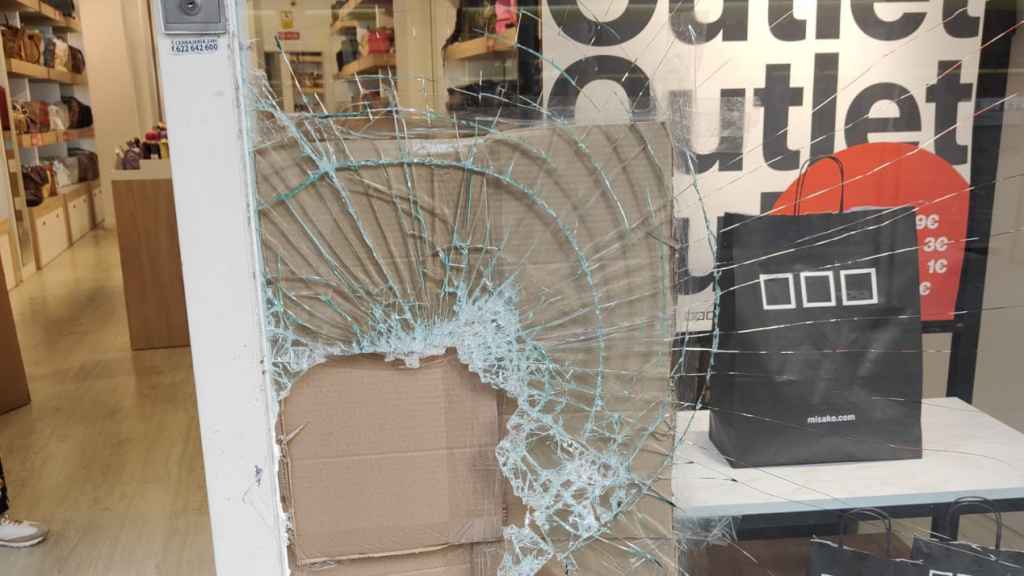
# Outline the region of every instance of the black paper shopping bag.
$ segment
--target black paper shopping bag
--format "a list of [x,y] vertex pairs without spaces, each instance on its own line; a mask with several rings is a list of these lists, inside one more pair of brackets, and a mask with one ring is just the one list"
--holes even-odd
[[[807,576],[929,576],[928,569],[923,563],[911,560],[891,558],[891,548],[892,530],[891,521],[887,515],[877,509],[858,509],[845,514],[841,521],[840,535],[836,543],[816,538],[812,539],[808,563]],[[844,536],[847,520],[857,516],[865,516],[882,520],[886,529],[886,557],[879,557],[866,552],[844,546]]]
[[1002,550],[1002,516],[987,499],[976,497],[965,497],[955,501],[948,511],[945,524],[948,529],[964,508],[970,506],[981,507],[995,515],[996,525],[995,547],[991,548],[970,543],[953,541],[946,539],[934,539],[915,537],[912,548],[912,559],[920,561],[928,567],[932,574],[949,574],[967,576],[1024,576],[1024,551]]
[[[733,467],[917,458],[921,455],[920,407],[922,378],[920,305],[915,215],[913,207],[844,211],[845,191],[841,191],[838,213],[777,215],[724,214],[719,223],[717,263],[719,294],[717,312],[718,343],[713,354],[709,383],[710,438]],[[796,205],[802,198],[802,170]]]

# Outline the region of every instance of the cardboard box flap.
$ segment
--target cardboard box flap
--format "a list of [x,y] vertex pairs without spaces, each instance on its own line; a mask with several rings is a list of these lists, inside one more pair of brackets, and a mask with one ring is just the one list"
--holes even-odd
[[401,555],[375,558],[366,558],[329,563],[323,566],[307,567],[293,566],[293,575],[298,576],[494,576],[501,562],[502,552],[501,544],[488,542],[445,547],[441,549]]

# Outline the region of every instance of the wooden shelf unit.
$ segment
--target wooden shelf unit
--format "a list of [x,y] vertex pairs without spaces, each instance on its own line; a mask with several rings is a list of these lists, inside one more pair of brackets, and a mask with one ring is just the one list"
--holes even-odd
[[51,81],[70,85],[87,84],[87,76],[84,74],[76,74],[61,70],[53,69],[37,64],[15,59],[7,59],[6,62],[9,76],[29,78],[29,79],[43,81]]
[[497,35],[489,35],[467,41],[457,42],[447,47],[445,51],[445,59],[450,60],[463,60],[492,55],[510,56],[515,55],[517,46],[517,31],[513,29]]
[[358,74],[364,74],[378,70],[382,68],[393,67],[396,65],[396,57],[394,53],[388,53],[384,54],[370,54],[359,58],[347,64],[337,73],[336,78],[342,79],[355,77]]
[[332,32],[338,32],[347,25],[341,23],[354,20],[355,13],[362,11],[366,11],[373,10],[377,8],[391,8],[393,5],[392,0],[351,0],[339,11],[337,20],[332,25]]
[[[23,133],[15,135],[10,132],[5,132],[4,137],[10,141],[16,142],[20,148],[33,148],[55,144],[94,138],[94,127],[87,127],[87,128],[51,131],[38,133]],[[13,160],[13,153],[8,152],[8,158]]]
[[0,11],[16,11],[25,14],[38,13],[40,8],[41,0],[0,0]]
[[64,16],[59,10],[44,1],[36,0],[0,0],[0,10],[5,12],[14,11],[19,12],[24,23],[48,25],[52,27],[77,31],[81,30],[80,22],[77,18]]
[[69,195],[75,196],[87,194],[100,184],[99,179],[81,182],[57,188],[58,195],[62,196]]
[[61,137],[63,142],[68,142],[87,139],[95,139],[95,130],[93,126],[76,129],[72,129],[61,131]]
[[40,80],[49,80],[49,69],[41,65],[9,57],[6,61],[8,76],[22,77]]
[[[91,127],[22,134],[12,130],[3,132],[5,154],[11,184],[9,204],[15,213],[19,225],[12,216],[12,227],[21,227],[18,236],[25,241],[17,243],[17,254],[13,256],[19,282],[45,265],[98,223],[96,201],[97,195],[102,196],[98,180],[79,183],[58,189],[38,207],[26,206],[22,170],[23,166],[44,162],[53,157],[66,157],[68,142],[95,151],[95,130]],[[14,101],[32,100],[51,103],[71,95],[90,104],[87,74],[76,74],[13,58],[5,58],[6,75],[0,73],[0,84],[8,93],[8,115],[12,117]],[[29,29],[42,28],[45,35],[50,29],[77,48],[82,49],[81,23],[78,18],[65,16],[44,0],[0,0],[0,11],[7,13],[9,24]]]

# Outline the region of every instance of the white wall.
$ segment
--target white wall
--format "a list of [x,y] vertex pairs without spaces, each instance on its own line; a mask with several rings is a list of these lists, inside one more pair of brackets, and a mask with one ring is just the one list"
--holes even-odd
[[111,172],[113,168],[116,148],[130,138],[141,137],[159,117],[151,44],[146,41],[148,21],[145,3],[141,0],[107,0],[102,2],[78,2],[83,31],[90,94],[95,122],[96,144],[100,164],[101,184],[108,193],[105,197],[107,204],[104,208],[108,225],[114,224],[114,214],[111,190]]

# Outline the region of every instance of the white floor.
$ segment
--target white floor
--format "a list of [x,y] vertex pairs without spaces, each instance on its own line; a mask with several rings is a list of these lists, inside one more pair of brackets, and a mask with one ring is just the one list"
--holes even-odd
[[14,517],[42,521],[52,528],[51,540],[31,550],[0,550],[0,574],[27,576],[74,575],[78,576],[165,575],[200,576],[214,573],[189,349],[174,349],[132,353],[129,346],[116,237],[112,231],[98,229],[16,289],[11,296],[33,397],[32,405],[0,417],[0,453],[7,476]]

